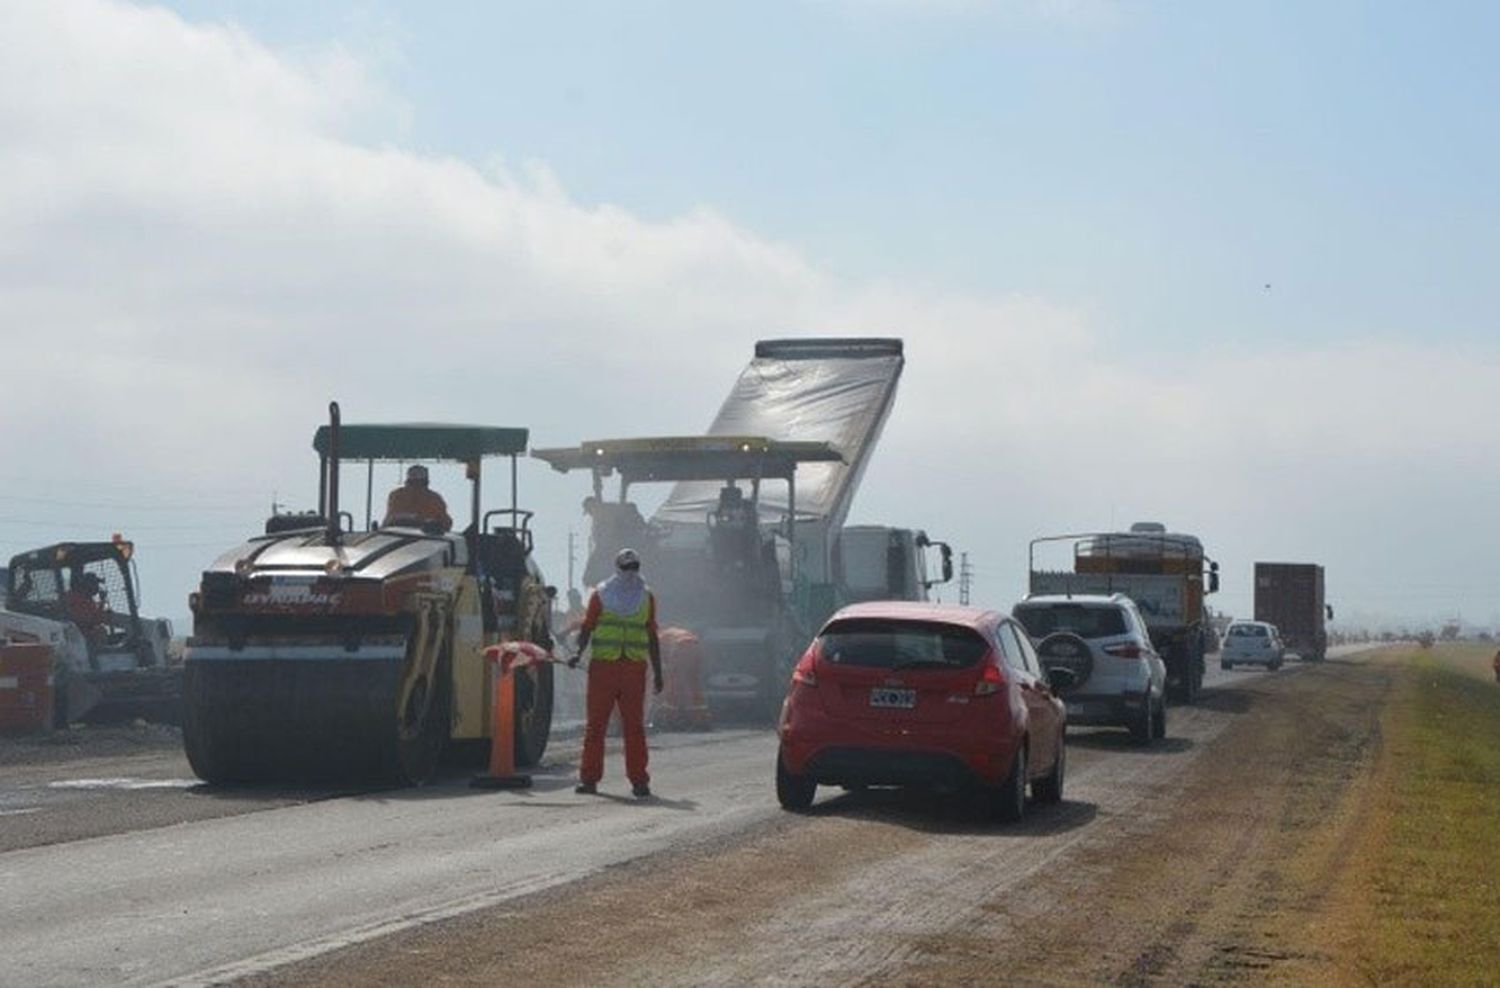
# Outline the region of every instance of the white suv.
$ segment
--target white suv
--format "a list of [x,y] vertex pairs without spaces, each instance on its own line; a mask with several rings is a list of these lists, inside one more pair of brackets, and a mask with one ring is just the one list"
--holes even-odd
[[1166,736],[1166,667],[1150,641],[1146,625],[1134,601],[1121,593],[1106,595],[1030,595],[1013,607],[1013,615],[1026,629],[1034,643],[1043,669],[1061,666],[1072,670],[1077,682],[1063,694],[1069,724],[1126,726],[1135,740],[1143,744]]
[[1221,651],[1221,669],[1228,670],[1237,665],[1264,665],[1273,671],[1280,668],[1285,658],[1285,647],[1276,627],[1266,622],[1252,621],[1233,621],[1226,630]]

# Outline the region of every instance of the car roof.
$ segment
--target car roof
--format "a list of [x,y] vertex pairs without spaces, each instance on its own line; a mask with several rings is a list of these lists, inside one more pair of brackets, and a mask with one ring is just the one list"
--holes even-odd
[[841,620],[852,618],[882,618],[898,620],[938,622],[979,629],[998,620],[1003,616],[992,609],[928,602],[888,601],[871,601],[852,605],[842,608],[831,617],[825,625]]
[[1126,595],[1119,593],[1107,594],[1051,594],[1029,595],[1018,604],[1075,604],[1118,605],[1132,603]]

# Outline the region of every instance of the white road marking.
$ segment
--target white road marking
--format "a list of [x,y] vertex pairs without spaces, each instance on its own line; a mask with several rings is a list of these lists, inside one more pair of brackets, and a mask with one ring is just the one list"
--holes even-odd
[[181,789],[193,787],[201,784],[199,779],[142,779],[123,777],[119,778],[91,778],[52,781],[46,785],[51,789],[86,790],[112,789],[132,791],[156,789]]

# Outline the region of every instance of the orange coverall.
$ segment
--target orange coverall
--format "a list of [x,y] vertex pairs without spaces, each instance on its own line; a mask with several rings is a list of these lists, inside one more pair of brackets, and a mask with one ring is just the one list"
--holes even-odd
[[382,525],[390,525],[393,519],[403,517],[415,517],[427,522],[437,522],[445,532],[452,529],[452,520],[441,495],[427,487],[409,483],[395,489],[389,494],[385,519]]
[[[633,787],[649,785],[648,752],[645,731],[645,703],[648,661],[616,657],[602,658],[596,653],[588,667],[586,706],[587,716],[579,777],[581,783],[596,784],[603,778],[605,736],[612,713],[617,705],[620,713],[624,746],[626,775]],[[592,635],[604,607],[596,590],[591,594],[582,627]],[[648,593],[649,607],[647,629],[653,635],[657,634],[655,596]]]

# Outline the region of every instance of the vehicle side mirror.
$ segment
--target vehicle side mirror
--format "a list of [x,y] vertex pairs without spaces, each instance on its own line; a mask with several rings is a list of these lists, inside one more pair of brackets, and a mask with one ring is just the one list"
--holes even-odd
[[1217,593],[1220,588],[1219,563],[1215,562],[1211,562],[1208,577],[1208,593]]
[[954,575],[953,562],[953,553],[951,547],[946,543],[938,543],[941,555],[941,562],[942,582],[946,583],[952,580]]
[[1079,679],[1073,669],[1060,666],[1054,666],[1046,668],[1046,678],[1049,686],[1055,692],[1062,692],[1068,690],[1077,685]]

